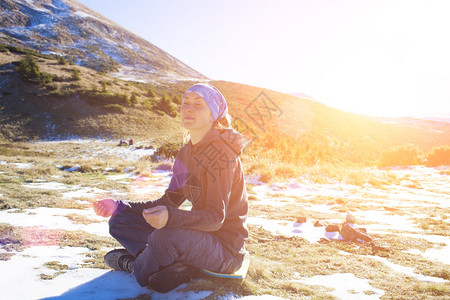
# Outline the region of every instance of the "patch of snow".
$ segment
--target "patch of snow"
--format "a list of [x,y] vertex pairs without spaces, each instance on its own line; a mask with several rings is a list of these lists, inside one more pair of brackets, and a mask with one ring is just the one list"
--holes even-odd
[[12,165],[16,167],[16,168],[23,169],[32,168],[33,166],[33,164],[31,163],[10,163],[10,165]]
[[109,75],[116,78],[127,81],[134,81],[138,82],[147,83],[150,81],[149,78],[149,73],[151,74],[156,73],[156,70],[140,70],[135,67],[127,66],[122,66],[119,70],[118,72],[107,74]]
[[32,0],[25,0],[29,7],[31,7],[33,10],[45,13],[52,14],[50,13],[52,12],[47,9],[40,7],[36,6],[36,1]]
[[390,230],[394,229],[398,230],[422,232],[423,230],[419,228],[417,224],[415,224],[410,215],[394,215],[385,211],[381,211],[370,210],[366,211],[358,211],[352,212],[358,220],[377,222],[377,224],[372,224],[364,225],[365,228],[374,232],[377,231]]
[[[0,272],[0,280],[4,287],[17,287],[18,281],[27,288],[2,288],[2,299],[53,299],[106,299],[133,298],[143,294],[151,295],[152,299],[203,299],[211,294],[211,291],[187,292],[181,290],[187,285],[182,285],[169,293],[163,294],[155,292],[139,285],[133,275],[124,272],[82,267],[86,254],[90,252],[88,249],[76,247],[42,246],[33,246],[15,254],[10,260],[0,262],[3,270],[8,270],[8,272]],[[49,280],[40,279],[40,274],[53,275],[57,272],[44,266],[48,262],[55,262],[70,267],[64,273]]]
[[275,207],[279,207],[290,204],[294,203],[294,200],[291,198],[280,198],[282,197],[277,198],[261,197],[263,198],[256,197],[259,199],[252,202],[257,205],[266,205]]
[[126,41],[122,44],[122,45],[134,51],[142,53],[142,50],[139,45]]
[[450,265],[450,238],[445,236],[433,235],[408,234],[402,234],[402,235],[411,237],[416,238],[421,238],[433,243],[445,244],[446,245],[440,248],[435,248],[429,249],[421,253],[421,255],[427,258],[444,263],[445,264]]
[[[93,234],[104,236],[110,236],[107,220],[108,219],[97,216],[92,209],[87,210],[69,209],[53,208],[41,207],[34,209],[26,209],[24,213],[17,213],[15,209],[6,210],[0,211],[0,218],[4,224],[5,223],[15,226],[32,228],[37,226],[42,229],[50,229],[55,230],[55,235],[57,235],[57,230],[65,230],[74,231],[81,230]],[[99,221],[99,223],[91,223],[87,225],[74,223],[69,219],[66,216],[72,214],[76,214],[84,216],[95,221]]]
[[249,184],[255,185],[257,186],[262,185],[266,186],[265,183],[260,181],[260,179],[261,175],[259,174],[252,176],[246,176],[245,179],[246,183]]
[[49,190],[60,190],[65,189],[68,187],[66,185],[58,182],[35,182],[31,183],[22,185],[23,187],[30,188],[42,189]]
[[105,20],[104,19],[100,19],[92,15],[85,12],[80,11],[76,11],[75,14],[77,16],[84,19],[85,18],[91,18],[96,20],[102,23],[108,24],[108,25],[112,26],[112,24],[111,24]]
[[83,187],[83,188],[63,193],[62,197],[67,199],[78,198],[98,198],[99,195],[107,193],[107,191],[102,189],[96,188]]
[[[80,278],[75,277],[74,270],[80,269],[81,265],[85,258],[84,254],[90,251],[86,248],[50,246],[36,246],[25,249],[23,252],[16,252],[8,261],[0,261],[1,268],[8,271],[0,272],[0,279],[3,287],[15,287],[13,288],[2,288],[2,299],[36,299],[56,295],[80,283]],[[69,268],[66,272],[72,279],[72,286],[65,285],[57,284],[59,276],[52,280],[42,280],[39,274],[53,275],[56,271],[43,266],[47,262],[52,262],[57,261],[61,264],[66,264]],[[104,273],[108,270],[100,270],[96,269],[97,273],[91,278],[97,277],[99,272]],[[17,288],[18,281],[27,288]],[[89,279],[83,278],[84,281]]]
[[52,55],[63,56],[65,55],[60,52],[47,50],[46,51],[42,51],[41,54],[48,55]]
[[414,268],[410,267],[407,267],[396,264],[389,261],[384,257],[374,256],[365,256],[374,259],[381,262],[387,266],[391,269],[400,273],[402,273],[408,276],[413,277],[420,281],[427,282],[433,282],[437,283],[448,282],[442,278],[428,276],[421,274],[414,273]]
[[313,277],[300,279],[291,281],[312,285],[318,285],[328,287],[334,290],[330,293],[334,296],[340,299],[353,300],[371,300],[380,299],[384,294],[383,290],[372,287],[367,280],[358,278],[353,273],[337,273],[339,274],[325,275],[318,275]]
[[[54,281],[55,285],[65,286],[66,291],[53,299],[89,299],[93,300],[102,299],[111,299],[134,298],[140,295],[145,294],[150,295],[153,300],[163,299],[167,300],[174,299],[186,299],[199,300],[208,297],[212,291],[183,291],[187,284],[181,285],[175,289],[167,293],[159,293],[151,290],[146,287],[141,287],[137,282],[134,276],[125,272],[94,269],[86,269],[92,271],[86,272],[80,272],[80,274],[69,274],[67,273],[57,277]],[[71,281],[76,275],[81,279],[75,286]],[[89,276],[91,272],[95,273],[91,280],[85,274]],[[81,268],[77,271],[83,271]],[[49,300],[54,298],[47,298]]]
[[125,174],[111,175],[107,175],[106,178],[112,180],[117,180],[130,179],[134,179],[138,177],[134,174],[128,173],[130,174]]
[[320,239],[325,237],[329,239],[340,240],[344,239],[336,232],[326,232],[324,227],[315,227],[312,223],[308,222],[304,223],[300,223],[289,221],[285,221],[275,220],[258,217],[247,217],[247,224],[250,224],[258,226],[262,226],[263,229],[277,235],[281,235],[286,237],[290,237],[295,236],[300,237],[312,243],[318,242]]
[[[75,139],[73,140],[55,140],[42,142],[42,141],[35,143],[54,143],[56,148],[60,144],[68,144],[73,145],[80,144],[84,147],[80,152],[76,154],[79,159],[105,158],[108,156],[115,156],[126,161],[138,161],[141,157],[153,155],[156,150],[154,149],[137,149],[133,146],[126,147],[124,146],[118,147],[116,142],[100,142],[99,140],[91,139]],[[153,143],[150,141],[144,141],[141,143],[146,145]]]

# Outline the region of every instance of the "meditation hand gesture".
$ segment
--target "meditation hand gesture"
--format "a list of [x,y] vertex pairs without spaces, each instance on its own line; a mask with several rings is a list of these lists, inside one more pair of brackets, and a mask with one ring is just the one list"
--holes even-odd
[[161,229],[162,228],[167,224],[169,215],[168,210],[166,206],[160,206],[162,205],[146,209],[143,210],[142,214],[148,224],[157,229]]
[[116,211],[118,206],[118,202],[116,200],[112,199],[102,199],[104,200],[100,200],[93,203],[93,208],[96,214],[103,217],[109,217]]

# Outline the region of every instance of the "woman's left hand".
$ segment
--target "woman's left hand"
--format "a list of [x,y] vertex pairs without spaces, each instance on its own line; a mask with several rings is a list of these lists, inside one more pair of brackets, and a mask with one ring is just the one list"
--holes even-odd
[[148,224],[157,229],[161,229],[162,228],[167,224],[169,215],[168,210],[166,206],[160,206],[162,205],[146,209],[143,210],[142,214]]

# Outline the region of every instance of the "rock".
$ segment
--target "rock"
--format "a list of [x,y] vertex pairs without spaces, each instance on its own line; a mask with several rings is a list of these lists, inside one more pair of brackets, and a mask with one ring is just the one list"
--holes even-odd
[[314,224],[314,227],[326,227],[328,226],[328,222],[327,224],[326,222],[321,220],[317,220]]
[[342,226],[340,233],[342,237],[348,240],[355,241],[358,239],[368,242],[372,241],[372,238],[363,232],[354,228],[350,225],[350,224],[346,223]]
[[327,226],[326,225],[325,231],[328,232],[339,232],[340,230],[338,225],[332,224]]
[[297,218],[297,223],[305,223],[307,220],[307,218],[303,216]]
[[352,214],[349,212],[347,212],[346,219],[346,223],[350,223],[354,224],[356,221],[356,217]]

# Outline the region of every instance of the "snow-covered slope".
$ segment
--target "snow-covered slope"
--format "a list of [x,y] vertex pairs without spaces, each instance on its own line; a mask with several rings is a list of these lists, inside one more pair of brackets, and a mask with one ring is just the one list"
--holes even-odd
[[0,5],[0,42],[6,44],[29,47],[46,54],[58,54],[71,58],[78,64],[96,69],[114,73],[118,77],[142,81],[163,80],[204,79],[207,78],[169,54],[110,20],[74,0],[1,0]]

